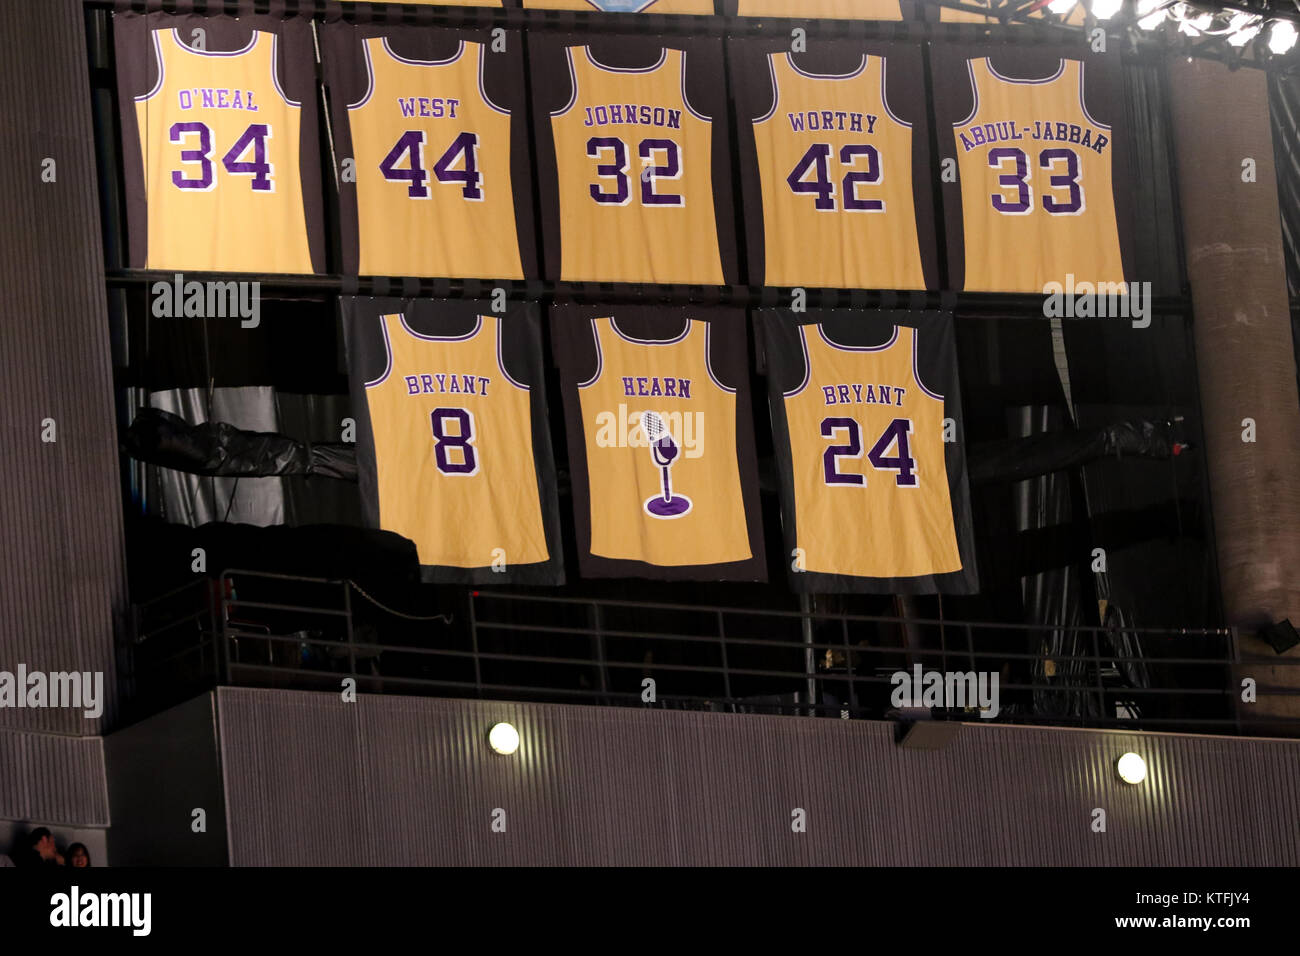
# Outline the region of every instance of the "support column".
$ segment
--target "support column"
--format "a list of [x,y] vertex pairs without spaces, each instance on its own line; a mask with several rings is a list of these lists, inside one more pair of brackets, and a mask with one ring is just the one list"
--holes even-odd
[[[1300,666],[1266,666],[1279,656],[1254,634],[1259,626],[1287,617],[1300,626],[1300,408],[1286,286],[1277,188],[1265,73],[1248,67],[1234,71],[1215,61],[1170,58],[1168,70],[1183,229],[1194,312],[1194,332],[1223,602],[1228,623],[1241,628],[1242,677],[1255,677],[1261,690],[1258,704],[1238,704],[1242,716],[1300,716],[1300,697],[1268,692],[1268,688],[1300,688]],[[1255,727],[1251,732],[1300,735],[1300,725]],[[1244,161],[1254,160],[1254,182],[1243,181]],[[1254,422],[1254,442],[1244,440],[1245,420]],[[1286,653],[1288,658],[1300,658],[1299,646]]]

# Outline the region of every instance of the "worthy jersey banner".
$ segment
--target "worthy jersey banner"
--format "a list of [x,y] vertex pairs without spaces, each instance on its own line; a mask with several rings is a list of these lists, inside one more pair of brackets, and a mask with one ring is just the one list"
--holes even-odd
[[356,298],[342,300],[352,397],[357,423],[358,466],[365,514],[370,525],[401,534],[415,542],[424,580],[436,582],[558,584],[563,582],[556,487],[542,377],[540,322],[535,304],[517,304],[498,314],[484,302]]
[[729,53],[738,120],[738,138],[750,276],[755,284],[844,288],[924,289],[937,287],[930,158],[920,50],[911,47],[866,41],[810,39],[806,52],[791,53],[788,39],[730,39]]
[[564,396],[578,552],[584,577],[628,576],[698,580],[765,580],[744,316],[740,310],[558,305],[551,309],[551,333]]
[[957,181],[942,184],[951,286],[969,291],[1043,293],[1049,282],[1061,287],[1081,282],[1115,284],[1130,280],[1132,217],[1131,139],[1124,123],[1118,56],[1081,54],[1077,49],[934,46],[935,103],[940,157],[955,161]]
[[566,281],[650,282],[718,285],[737,280],[731,169],[721,40],[712,38],[584,36],[533,32],[528,38],[535,111],[536,157],[546,277]]
[[769,386],[769,400],[782,488],[785,540],[792,588],[801,592],[972,593],[978,588],[965,466],[952,320],[948,313],[813,311],[795,316],[786,310],[758,311]]
[[537,275],[521,39],[516,31],[504,31],[503,42],[494,43],[488,32],[430,28],[356,26],[336,21],[321,28],[324,69],[332,95],[334,147],[337,156],[344,272],[352,274],[518,279]]
[[114,20],[129,241],[129,265],[139,268],[269,273],[308,273],[325,270],[314,59],[310,29],[307,22],[252,16],[242,18],[120,14]]

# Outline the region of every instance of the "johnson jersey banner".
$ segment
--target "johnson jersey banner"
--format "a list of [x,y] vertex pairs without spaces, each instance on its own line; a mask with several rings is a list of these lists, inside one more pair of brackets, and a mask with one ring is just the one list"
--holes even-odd
[[973,593],[977,586],[952,319],[947,313],[831,310],[794,315],[787,310],[758,311],[769,384],[769,398],[782,490],[785,539],[792,589],[803,592]]
[[649,282],[717,285],[737,281],[730,147],[728,143],[721,40],[715,38],[579,36],[539,32],[528,35],[535,115],[536,155],[546,278],[567,281]]
[[242,18],[119,14],[114,17],[130,265],[137,268],[264,273],[308,273],[325,271],[314,56],[310,26],[304,21],[252,16]]
[[973,47],[935,44],[933,54],[939,156],[955,160],[958,181],[942,183],[951,286],[969,291],[1043,293],[1050,282],[1059,290],[1082,283],[1120,284],[1130,279],[1132,216],[1131,140],[1124,125],[1119,57],[1052,48]]
[[405,536],[415,542],[424,580],[433,582],[556,584],[563,582],[556,487],[542,377],[540,322],[535,304],[512,304],[500,315],[483,302],[354,298],[342,300],[357,437],[358,472],[367,523]]
[[736,105],[750,283],[761,285],[901,289],[937,288],[929,139],[924,97],[923,66],[919,48],[877,42],[811,38],[806,52],[791,53],[789,39],[752,37],[728,41]]
[[520,34],[504,30],[504,49],[485,31],[427,28],[356,26],[336,21],[320,28],[322,55],[333,111],[334,148],[340,167],[338,179],[344,272],[349,274],[517,279],[537,276],[529,146]]
[[741,310],[557,305],[551,309],[551,332],[564,398],[577,544],[582,575],[590,577],[630,576],[700,580],[765,580],[747,357],[747,328]]
[[796,18],[820,18],[895,21],[912,18],[913,8],[912,0],[724,0],[724,12],[728,15],[753,16],[770,16]]

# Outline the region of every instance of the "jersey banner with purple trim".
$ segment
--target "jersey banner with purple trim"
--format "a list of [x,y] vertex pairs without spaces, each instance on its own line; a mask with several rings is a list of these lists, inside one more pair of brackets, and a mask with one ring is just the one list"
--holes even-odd
[[356,417],[358,469],[365,517],[369,525],[400,534],[415,542],[424,581],[478,584],[497,583],[562,584],[563,568],[555,475],[546,407],[538,307],[531,303],[511,303],[503,313],[493,312],[488,302],[367,298],[342,299],[353,409]]
[[781,481],[784,533],[792,589],[802,592],[937,593],[970,594],[978,589],[966,467],[952,315],[934,312],[814,310],[796,316],[787,310],[767,309],[756,312],[768,378],[773,435]]
[[732,171],[721,39],[711,37],[580,35],[533,32],[527,38],[534,104],[534,131],[545,277],[552,280],[719,285],[738,282]]
[[942,182],[950,288],[967,291],[1045,293],[1087,282],[1108,288],[1132,280],[1133,192],[1133,142],[1126,125],[1119,55],[1082,53],[1076,48],[934,44],[933,61],[938,156],[955,164],[958,177]]
[[522,0],[522,8],[527,9],[552,9],[593,12],[632,13],[686,14],[706,15],[714,13],[714,0]]
[[555,305],[551,310],[551,335],[563,393],[578,556],[583,577],[637,577],[684,580],[766,580],[763,549],[744,312],[737,309]]
[[310,27],[305,21],[256,16],[218,17],[118,14],[114,18],[115,45],[131,267],[168,270],[306,274],[325,271],[314,53]]
[[737,144],[743,189],[749,281],[766,285],[919,290],[938,287],[929,140],[922,59],[918,47],[874,41],[810,37],[807,52],[791,53],[789,38],[744,37],[727,41],[738,123]]
[[343,272],[364,275],[466,277],[511,280],[537,277],[531,170],[520,33],[506,29],[500,44],[485,30],[365,26],[332,21],[320,29],[323,65],[332,104],[334,148],[338,163]]
[[723,0],[723,13],[727,15],[788,17],[793,18],[816,18],[895,21],[914,18],[915,10],[913,0]]

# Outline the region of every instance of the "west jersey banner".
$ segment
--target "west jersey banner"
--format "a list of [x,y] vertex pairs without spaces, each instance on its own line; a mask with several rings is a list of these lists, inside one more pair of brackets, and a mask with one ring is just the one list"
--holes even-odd
[[500,315],[483,302],[356,298],[343,299],[353,406],[357,421],[358,466],[365,514],[370,525],[401,534],[415,542],[424,579],[437,582],[554,584],[563,583],[555,476],[544,399],[539,318],[535,304],[513,304]]
[[1120,283],[1126,280],[1132,204],[1128,136],[1123,124],[1119,59],[1115,54],[1079,56],[1078,51],[935,45],[933,59],[940,156],[956,160],[957,181],[943,183],[951,287],[971,291],[1043,293],[1047,284]]
[[504,49],[495,49],[489,32],[434,28],[354,26],[337,21],[321,27],[324,68],[332,94],[334,147],[340,164],[349,163],[352,176],[339,175],[343,268],[348,274],[518,279],[537,274],[521,38],[517,31],[504,32]]
[[541,205],[546,278],[561,280],[709,284],[736,281],[736,265],[730,148],[728,143],[721,40],[708,38],[576,36],[540,32],[528,35],[535,108],[536,158]]
[[784,309],[758,311],[768,375],[771,415],[782,488],[785,540],[792,589],[803,592],[972,593],[977,587],[951,315],[940,313],[831,310],[795,315]]
[[740,310],[558,305],[551,309],[551,332],[564,397],[577,543],[582,575],[592,577],[627,576],[703,580],[765,580],[760,520],[744,315]]
[[307,273],[324,270],[324,233],[316,117],[317,113],[311,30],[305,21],[250,16],[241,18],[123,14],[114,17],[114,26],[131,266],[139,268],[262,273]]
[[848,288],[924,289],[937,287],[930,159],[921,55],[917,48],[873,42],[811,38],[806,53],[791,53],[787,39],[743,38],[728,41],[738,121],[738,135],[750,279],[754,284]]

